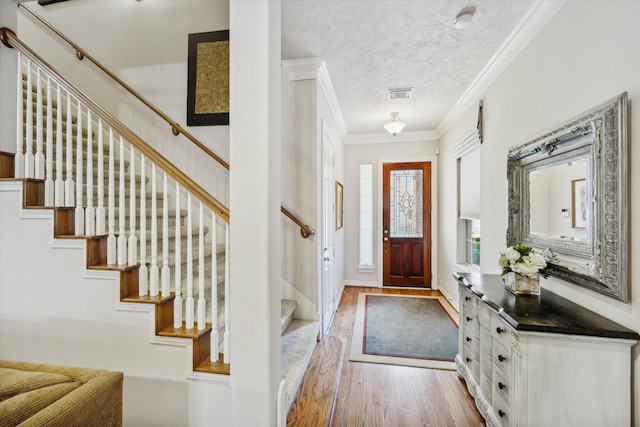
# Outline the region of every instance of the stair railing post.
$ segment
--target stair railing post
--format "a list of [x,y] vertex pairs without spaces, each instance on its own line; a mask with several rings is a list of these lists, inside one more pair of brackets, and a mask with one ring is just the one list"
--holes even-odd
[[141,158],[140,171],[141,176],[140,219],[140,256],[139,279],[139,296],[146,296],[149,291],[148,286],[149,288],[148,280],[149,274],[147,266],[146,245],[146,231],[147,223],[146,219],[147,215],[146,210],[146,173],[145,156],[141,152]]
[[26,123],[25,130],[26,134],[25,161],[24,172],[26,178],[34,178],[35,174],[34,167],[33,140],[33,135],[34,131],[33,126],[33,98],[32,75],[32,70],[31,61],[27,60],[27,76],[26,109]]
[[187,192],[187,226],[186,230],[187,234],[187,287],[186,310],[186,329],[190,330],[194,328],[195,319],[194,318],[194,309],[193,284],[193,251],[192,222],[191,193]]
[[198,300],[197,320],[198,330],[204,330],[206,327],[206,302],[205,298],[204,261],[205,257],[204,250],[204,224],[203,203],[199,202],[199,207],[198,254]]
[[59,207],[64,205],[64,181],[63,176],[64,172],[63,165],[63,152],[64,148],[63,131],[62,101],[62,97],[61,93],[62,89],[60,85],[57,85],[56,98],[57,107],[56,116],[56,174],[54,186],[55,187],[54,194],[54,202],[55,206]]
[[66,130],[66,155],[65,159],[66,165],[65,194],[65,201],[64,206],[69,207],[74,207],[74,192],[73,169],[73,126],[72,119],[73,115],[72,108],[71,94],[67,91],[67,105],[66,112],[67,110]]
[[175,248],[176,260],[174,268],[175,281],[174,282],[174,291],[175,295],[174,304],[174,328],[181,328],[183,320],[183,307],[182,288],[181,267],[182,261],[181,238],[181,198],[180,185],[176,181],[176,204],[175,202],[176,209],[175,238]]
[[106,231],[105,222],[104,189],[104,152],[103,129],[102,119],[98,117],[98,126],[97,171],[97,198],[96,221],[96,235],[104,235]]
[[211,268],[211,318],[212,330],[210,340],[210,362],[217,362],[219,359],[219,353],[218,308],[218,287],[217,252],[217,231],[216,216],[214,213],[212,216],[211,243],[212,247]]
[[44,116],[43,109],[42,86],[41,71],[39,67],[37,67],[36,74],[36,91],[37,89],[36,98],[36,152],[34,160],[34,175],[36,179],[45,179],[45,159],[43,147],[43,120]]
[[151,231],[150,235],[151,251],[150,284],[150,296],[157,296],[159,293],[159,272],[158,265],[157,242],[157,217],[158,213],[157,208],[157,199],[156,201],[157,187],[156,168],[155,163],[152,163],[151,182],[152,191],[151,206]]
[[[161,275],[161,294],[163,298],[170,296],[170,279],[169,256],[169,229],[168,222],[169,218],[168,209],[169,202],[168,195],[167,175],[166,171],[163,175],[163,213],[162,252],[163,257]],[[176,254],[176,262],[179,262],[178,258],[178,254]]]
[[109,148],[108,181],[108,228],[109,232],[107,240],[107,264],[111,265],[116,264],[117,258],[117,241],[115,235],[115,184],[114,141],[113,130],[110,126],[109,133]]
[[55,197],[53,175],[53,149],[54,145],[53,134],[53,121],[52,104],[51,77],[47,74],[47,86],[46,90],[47,104],[46,109],[47,113],[46,130],[46,147],[45,168],[46,172],[45,187],[45,207],[53,206]]
[[118,207],[119,217],[118,221],[119,225],[119,232],[117,240],[117,261],[118,265],[126,265],[127,259],[127,253],[126,222],[125,209],[126,211],[125,188],[125,162],[124,141],[121,135],[120,137],[119,164],[119,198]]
[[76,156],[76,189],[75,228],[75,235],[84,235],[84,220],[85,214],[83,206],[83,175],[84,177],[83,160],[84,153],[83,146],[83,123],[81,103],[78,99],[77,106],[77,111]]
[[26,107],[24,100],[24,86],[22,70],[22,56],[21,52],[18,52],[17,59],[17,92],[16,96],[17,106],[16,133],[16,148],[14,168],[14,174],[16,178],[21,178],[25,176],[24,135],[24,110]]
[[87,154],[86,183],[86,197],[85,220],[85,234],[89,236],[94,236],[96,229],[96,217],[94,205],[94,174],[93,165],[94,161],[93,150],[93,141],[92,137],[93,129],[93,124],[91,110],[87,108]]
[[[136,225],[136,192],[135,159],[135,152],[134,147],[130,145],[130,154],[129,177],[130,181],[129,184],[129,222],[130,228],[128,244],[128,260],[127,264],[131,266],[135,265],[138,263]],[[141,198],[145,197],[145,193],[140,193]]]

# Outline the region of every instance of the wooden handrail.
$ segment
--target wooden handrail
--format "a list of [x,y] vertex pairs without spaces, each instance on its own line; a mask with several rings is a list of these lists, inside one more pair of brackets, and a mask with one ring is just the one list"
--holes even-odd
[[201,201],[215,213],[229,223],[229,209],[196,183],[188,176],[118,120],[61,76],[43,59],[17,38],[14,32],[8,28],[4,27],[0,29],[0,36],[2,43],[9,47],[15,48],[34,62],[48,74],[56,79],[58,84],[93,111],[147,158],[171,176],[175,181]]
[[172,134],[177,135],[182,134],[193,143],[215,160],[226,169],[229,170],[229,164],[222,159],[187,131],[147,100],[108,69],[79,46],[72,41],[42,18],[23,3],[18,5],[30,14],[47,28],[71,46],[76,52],[76,57],[80,60],[86,58],[136,98],[159,116],[171,126]]
[[300,227],[300,233],[303,238],[307,238],[310,236],[315,234],[315,230],[311,228],[300,220],[293,214],[281,205],[281,212],[285,215]]

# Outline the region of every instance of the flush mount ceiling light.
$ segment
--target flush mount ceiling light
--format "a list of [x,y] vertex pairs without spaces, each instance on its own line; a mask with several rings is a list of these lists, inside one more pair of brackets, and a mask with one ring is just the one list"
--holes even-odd
[[400,120],[398,112],[392,112],[391,114],[392,120],[384,125],[385,129],[394,136],[401,132],[404,127],[405,127],[406,123]]
[[456,17],[454,23],[455,28],[460,30],[465,29],[469,26],[476,11],[475,7],[469,7],[461,10]]

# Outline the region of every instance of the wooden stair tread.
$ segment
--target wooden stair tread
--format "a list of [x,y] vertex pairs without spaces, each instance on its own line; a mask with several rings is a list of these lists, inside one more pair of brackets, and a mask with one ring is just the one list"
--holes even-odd
[[316,347],[312,355],[307,369],[287,417],[287,425],[302,425],[329,426],[332,421],[343,358],[343,342],[335,336],[326,335]]
[[181,328],[176,328],[172,326],[167,327],[163,329],[157,333],[158,336],[184,338],[197,339],[202,336],[211,332],[212,328],[210,323],[207,323],[205,328],[201,330],[198,329],[197,324],[191,329],[186,329],[184,322]]
[[217,362],[211,362],[209,359],[199,364],[195,369],[196,372],[215,374],[230,375],[230,364],[223,363],[223,354],[219,353],[219,358]]
[[134,303],[155,304],[162,304],[173,301],[176,298],[172,292],[171,295],[167,297],[162,297],[161,295],[153,296],[146,295],[144,296],[135,295],[126,297],[122,299],[122,302]]

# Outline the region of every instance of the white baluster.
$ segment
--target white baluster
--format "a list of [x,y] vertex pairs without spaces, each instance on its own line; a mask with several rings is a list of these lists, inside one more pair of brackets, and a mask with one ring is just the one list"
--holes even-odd
[[56,176],[54,185],[55,189],[55,198],[54,202],[55,206],[59,207],[64,205],[64,190],[63,167],[63,152],[64,148],[63,131],[62,103],[61,88],[58,83],[56,94],[57,107],[56,122]]
[[18,51],[17,60],[17,106],[16,135],[16,152],[14,162],[14,172],[15,178],[22,178],[25,176],[24,135],[24,110],[27,106],[23,101],[24,94],[22,68],[22,54]]
[[219,343],[218,320],[217,281],[218,283],[217,277],[218,273],[217,268],[217,235],[216,216],[214,213],[212,216],[211,243],[213,250],[211,261],[211,308],[212,330],[210,340],[210,358],[211,362],[216,362],[219,358]]
[[25,131],[26,135],[25,160],[24,172],[26,178],[34,178],[35,172],[34,174],[35,163],[33,151],[33,135],[34,131],[33,126],[33,104],[32,81],[31,61],[27,61],[26,109],[26,120]]
[[[130,185],[129,208],[130,230],[128,245],[128,265],[136,265],[138,261],[137,256],[137,247],[136,224],[136,196],[135,161],[135,151],[132,145],[130,147],[130,160],[129,173]],[[141,197],[145,197],[144,196],[141,192]]]
[[75,235],[84,235],[84,218],[85,214],[83,206],[83,177],[84,173],[83,164],[83,141],[82,128],[83,124],[82,111],[80,100],[78,100],[77,107],[77,125],[76,148],[76,198],[75,221]]
[[114,152],[113,129],[109,128],[109,143],[108,188],[108,228],[109,232],[107,242],[107,263],[111,265],[115,264],[117,259],[117,250],[116,246],[117,242],[115,235],[115,177]]
[[197,313],[198,317],[198,330],[204,330],[206,326],[206,310],[205,287],[205,280],[204,261],[205,257],[204,252],[204,225],[203,204],[200,200],[199,213],[199,243],[198,252],[199,256],[198,261],[198,291],[199,295],[198,302],[198,309]]
[[191,193],[187,193],[187,225],[186,229],[187,235],[187,287],[186,310],[186,329],[193,329],[194,325],[194,309],[193,286],[193,259],[192,224],[191,201]]
[[96,234],[96,214],[94,206],[94,192],[93,153],[92,126],[91,110],[87,109],[87,152],[86,189],[87,187],[86,196],[85,221],[85,231],[86,235],[93,236]]
[[146,171],[144,154],[141,154],[141,167],[140,165],[141,174],[140,223],[140,257],[139,280],[139,296],[146,296],[148,293],[148,272],[146,254],[146,206]]
[[154,163],[152,163],[152,169],[151,184],[152,188],[151,211],[151,231],[150,235],[151,247],[150,287],[150,296],[157,296],[159,292],[159,270],[158,265],[157,242],[157,204],[156,195],[157,191],[156,182],[156,167]]
[[224,333],[223,358],[225,364],[230,364],[230,283],[229,278],[230,270],[229,272],[230,264],[230,251],[229,238],[230,228],[228,222],[226,225],[225,248],[225,261],[224,284],[225,293],[224,297],[225,311],[225,329]]
[[45,160],[43,146],[43,110],[42,87],[41,71],[39,66],[36,71],[36,86],[37,90],[36,97],[36,152],[34,162],[34,174],[36,179],[44,179],[45,175]]
[[118,205],[119,217],[119,233],[117,241],[117,261],[118,265],[126,265],[127,256],[126,220],[125,212],[126,208],[125,197],[125,161],[124,142],[122,136],[120,136],[120,148],[119,153],[120,157],[119,178],[119,201]]
[[183,314],[182,305],[183,301],[182,296],[181,268],[182,264],[181,247],[181,225],[180,202],[181,195],[180,194],[180,185],[176,182],[176,220],[175,229],[176,233],[175,238],[175,248],[176,260],[174,268],[175,278],[175,283],[174,316],[174,328],[182,328],[182,320]]
[[66,132],[66,155],[65,159],[66,163],[65,196],[65,201],[64,206],[70,207],[74,206],[74,192],[73,169],[73,140],[72,108],[71,95],[67,92],[67,109]]
[[53,122],[52,103],[51,78],[47,74],[47,87],[46,91],[47,101],[47,107],[46,144],[46,156],[45,161],[46,165],[45,194],[45,206],[53,206],[55,197],[53,175],[53,148],[54,144],[53,135]]
[[101,118],[98,118],[98,131],[97,176],[97,182],[98,186],[97,191],[96,227],[96,235],[104,235],[106,230],[105,223],[104,191],[104,154],[103,131],[103,126]]
[[170,296],[170,279],[169,256],[169,246],[168,205],[169,205],[168,198],[167,174],[165,171],[163,182],[163,232],[162,236],[163,250],[163,265],[161,275],[161,294],[163,298]]

